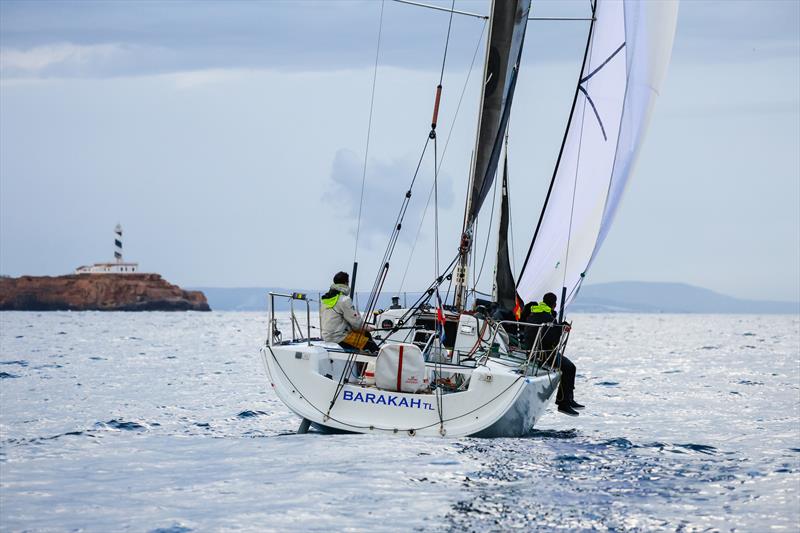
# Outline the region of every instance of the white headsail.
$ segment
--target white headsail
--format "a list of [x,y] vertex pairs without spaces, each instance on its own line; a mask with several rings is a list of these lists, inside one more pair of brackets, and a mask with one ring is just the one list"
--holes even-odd
[[591,33],[573,111],[550,188],[517,288],[524,301],[538,300],[546,291],[560,294],[562,286],[567,288],[566,306],[572,300],[607,234],[636,159],[654,101],[664,77],[671,53],[677,16],[677,1],[642,2],[638,1],[597,0]]

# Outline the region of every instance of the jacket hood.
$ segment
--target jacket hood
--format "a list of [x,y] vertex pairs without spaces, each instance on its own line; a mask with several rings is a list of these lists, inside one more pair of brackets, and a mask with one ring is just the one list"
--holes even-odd
[[350,291],[350,289],[348,285],[344,284],[331,284],[330,288],[332,291],[336,291],[346,296],[348,296]]

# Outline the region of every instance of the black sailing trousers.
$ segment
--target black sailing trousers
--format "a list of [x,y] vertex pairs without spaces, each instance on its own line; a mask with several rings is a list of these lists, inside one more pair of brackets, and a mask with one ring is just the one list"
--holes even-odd
[[576,366],[567,357],[562,355],[560,358],[560,367],[562,374],[557,395],[556,402],[558,404],[564,402],[568,403],[574,400],[574,391],[576,371]]

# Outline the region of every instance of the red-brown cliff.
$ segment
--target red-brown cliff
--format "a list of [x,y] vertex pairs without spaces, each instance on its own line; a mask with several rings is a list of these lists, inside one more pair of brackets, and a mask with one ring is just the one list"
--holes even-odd
[[205,295],[200,291],[186,291],[166,281],[159,274],[79,274],[53,277],[25,276],[17,278],[0,278],[0,310],[40,311],[57,310],[146,311],[182,311],[187,310],[210,311]]

